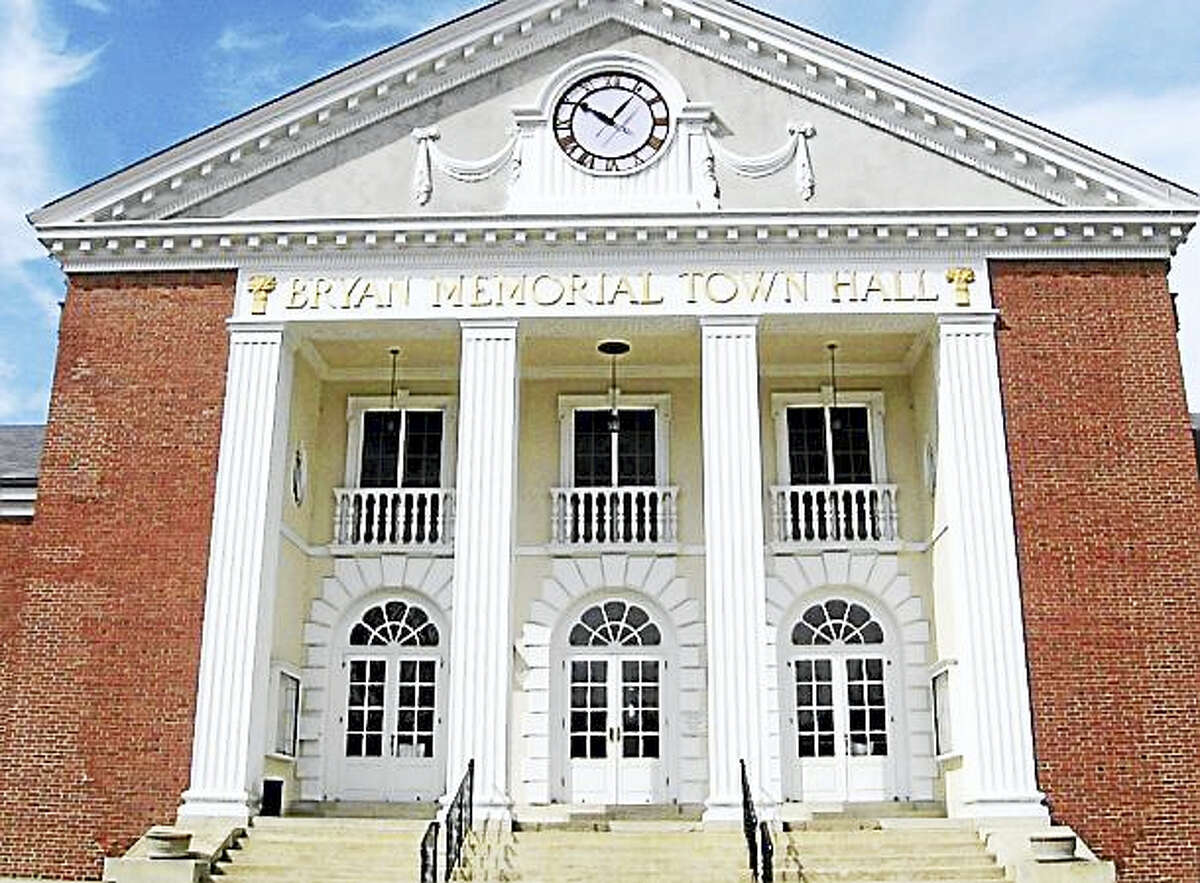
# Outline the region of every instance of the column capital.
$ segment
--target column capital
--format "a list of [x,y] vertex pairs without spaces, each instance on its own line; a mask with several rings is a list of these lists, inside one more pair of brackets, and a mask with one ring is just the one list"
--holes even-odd
[[710,328],[757,328],[760,322],[760,317],[752,315],[708,315],[699,317],[699,323],[702,329]]
[[269,323],[253,322],[231,318],[226,321],[227,332],[231,335],[243,335],[260,334],[264,336],[273,335],[282,336],[286,327],[284,323],[271,322]]
[[[514,335],[519,325],[519,320],[515,319],[491,318],[482,318],[478,319],[458,319],[461,331],[464,335],[470,333],[474,336],[490,336],[488,332],[510,332]],[[512,336],[508,333],[498,335],[505,338]]]
[[979,331],[984,329],[993,330],[999,319],[999,310],[987,310],[964,313],[939,313],[936,317],[937,327],[943,334],[947,333]]

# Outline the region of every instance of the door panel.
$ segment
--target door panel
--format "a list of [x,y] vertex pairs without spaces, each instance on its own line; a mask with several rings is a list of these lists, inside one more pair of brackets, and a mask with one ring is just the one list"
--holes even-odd
[[342,720],[341,760],[334,797],[345,800],[400,801],[435,799],[443,791],[438,684],[439,659],[435,656],[381,655],[366,657],[349,657],[345,660],[344,709]]
[[611,804],[650,803],[662,799],[662,660],[613,656],[574,658],[568,662],[569,694],[567,730],[570,800],[577,803]]
[[867,801],[888,799],[893,791],[886,684],[887,664],[883,657],[840,656],[793,658],[792,662],[793,696],[792,797],[811,802]]

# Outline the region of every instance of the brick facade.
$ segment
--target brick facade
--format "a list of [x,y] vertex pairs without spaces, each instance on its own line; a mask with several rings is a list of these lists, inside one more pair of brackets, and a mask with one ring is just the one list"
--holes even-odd
[[61,320],[57,366],[40,477],[36,517],[32,525],[5,525],[0,536],[0,630],[0,851],[0,874],[40,874],[78,879],[97,878],[104,855],[120,854],[150,825],[173,817],[179,794],[187,786],[213,493],[227,356],[226,318],[232,309],[234,278],[229,272],[81,276],[72,280]]
[[1039,783],[1050,799],[1053,817],[1074,827],[1097,852],[1117,862],[1121,881],[1200,881],[1200,672],[1193,618],[1200,607],[1200,546],[1196,535],[1200,498],[1164,262],[1118,262],[992,263],[991,280],[1002,323],[998,343],[1005,405],[1035,723]]

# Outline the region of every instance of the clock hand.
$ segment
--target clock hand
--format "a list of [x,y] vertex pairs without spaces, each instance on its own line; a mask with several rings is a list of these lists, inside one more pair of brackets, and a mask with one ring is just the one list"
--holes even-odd
[[580,103],[580,107],[583,111],[592,115],[608,126],[619,130],[627,134],[632,134],[628,128],[618,122],[612,117],[602,111],[593,108],[584,101]]
[[[626,108],[635,96],[630,95],[624,103],[614,112],[613,116],[620,130],[629,135],[633,134],[625,124],[632,120],[637,111],[635,107],[626,119],[622,121],[620,119],[622,111]],[[614,128],[602,143],[606,145],[610,142],[618,129]]]

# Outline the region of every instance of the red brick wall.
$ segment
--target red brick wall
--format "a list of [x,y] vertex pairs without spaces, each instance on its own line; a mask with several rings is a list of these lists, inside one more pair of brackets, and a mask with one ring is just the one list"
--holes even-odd
[[0,700],[0,874],[42,874],[77,879],[98,878],[103,856],[120,853],[151,824],[171,820],[188,777],[210,525],[227,353],[225,319],[232,309],[234,278],[230,273],[84,276],[72,279],[61,321],[58,358],[34,521],[27,533],[26,576],[5,595]]
[[1074,827],[1104,857],[1116,860],[1122,881],[1200,881],[1200,629],[1200,498],[1164,262],[992,263],[992,288],[1002,318],[998,340],[1011,466],[1040,782],[1049,797],[1054,817]]

